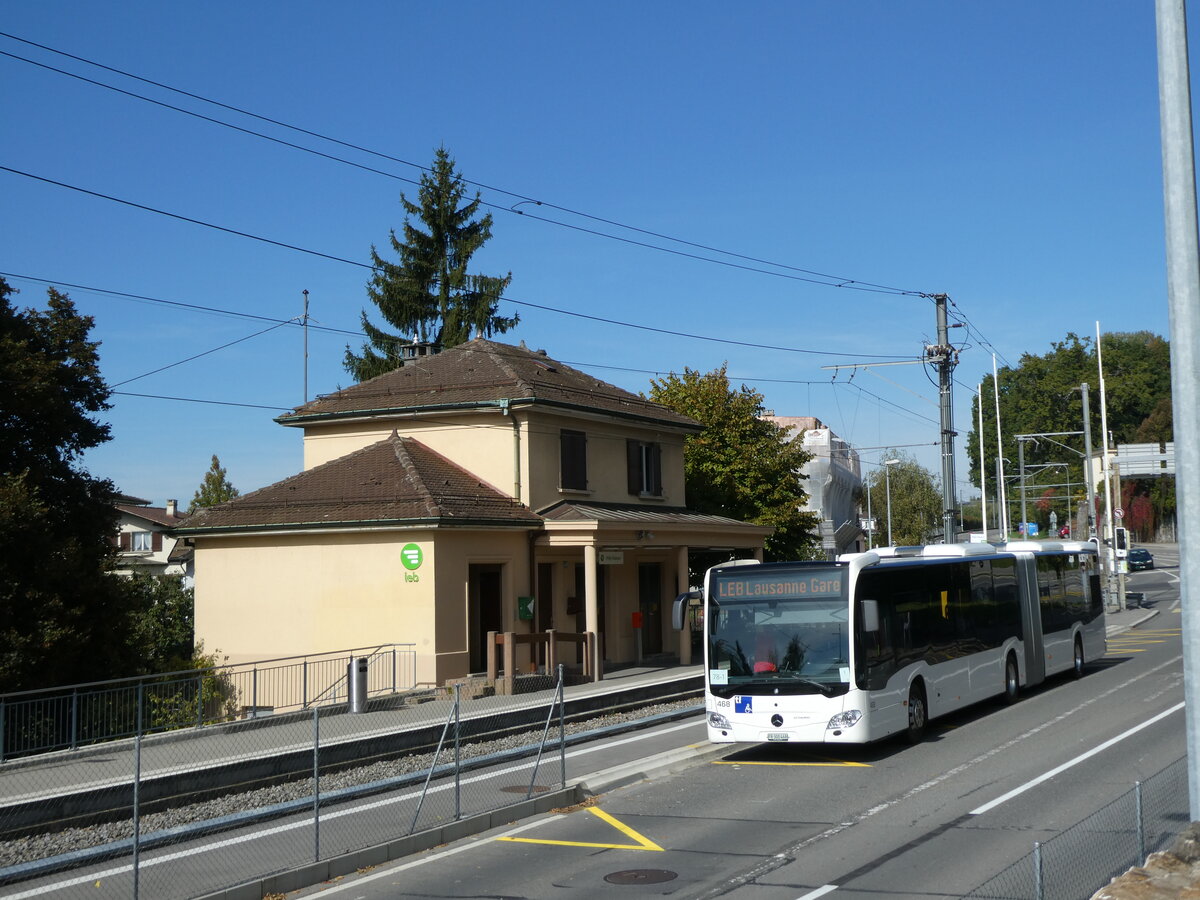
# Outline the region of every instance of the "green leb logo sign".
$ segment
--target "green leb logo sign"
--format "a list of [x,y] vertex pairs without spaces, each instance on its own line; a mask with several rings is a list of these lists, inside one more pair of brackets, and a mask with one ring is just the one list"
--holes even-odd
[[401,560],[404,567],[411,571],[419,569],[423,560],[423,554],[420,546],[414,543],[410,543],[401,548]]

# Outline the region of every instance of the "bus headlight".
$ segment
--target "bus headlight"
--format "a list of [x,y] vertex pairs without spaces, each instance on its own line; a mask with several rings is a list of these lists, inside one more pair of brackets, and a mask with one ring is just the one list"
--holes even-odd
[[856,724],[862,717],[862,712],[856,709],[852,709],[840,713],[833,716],[828,722],[827,727],[828,730],[843,728],[848,728]]
[[710,727],[721,729],[729,729],[732,727],[730,721],[722,714],[715,712],[709,712],[708,717],[708,723]]

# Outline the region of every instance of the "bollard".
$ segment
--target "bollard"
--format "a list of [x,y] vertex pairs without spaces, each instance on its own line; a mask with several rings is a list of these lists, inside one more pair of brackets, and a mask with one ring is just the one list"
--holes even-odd
[[349,712],[354,713],[365,713],[367,709],[367,680],[369,660],[364,657],[350,660],[347,669]]

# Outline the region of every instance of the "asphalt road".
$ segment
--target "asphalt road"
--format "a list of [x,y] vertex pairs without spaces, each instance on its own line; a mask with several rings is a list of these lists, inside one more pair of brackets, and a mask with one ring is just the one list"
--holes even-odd
[[[1128,589],[1143,590],[1160,611],[1153,620],[1110,641],[1109,655],[1092,665],[1083,679],[1057,678],[1027,693],[1016,706],[983,705],[934,723],[930,737],[915,748],[896,741],[833,755],[795,746],[743,748],[718,761],[605,793],[595,804],[538,818],[296,894],[326,900],[381,900],[385,898],[547,898],[638,895],[756,900],[796,900],[800,898],[961,897],[1027,855],[1036,841],[1047,842],[1186,755],[1176,559],[1167,548],[1155,548],[1156,569],[1130,575]],[[1079,853],[1107,854],[1103,839],[1084,837]],[[698,728],[678,731],[680,741],[700,740]]]

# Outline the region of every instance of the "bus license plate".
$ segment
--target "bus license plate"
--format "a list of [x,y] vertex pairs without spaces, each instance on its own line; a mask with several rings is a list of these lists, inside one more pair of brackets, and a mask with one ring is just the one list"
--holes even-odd
[[767,737],[769,741],[785,741],[785,742],[789,740],[789,735],[785,733],[769,733]]

